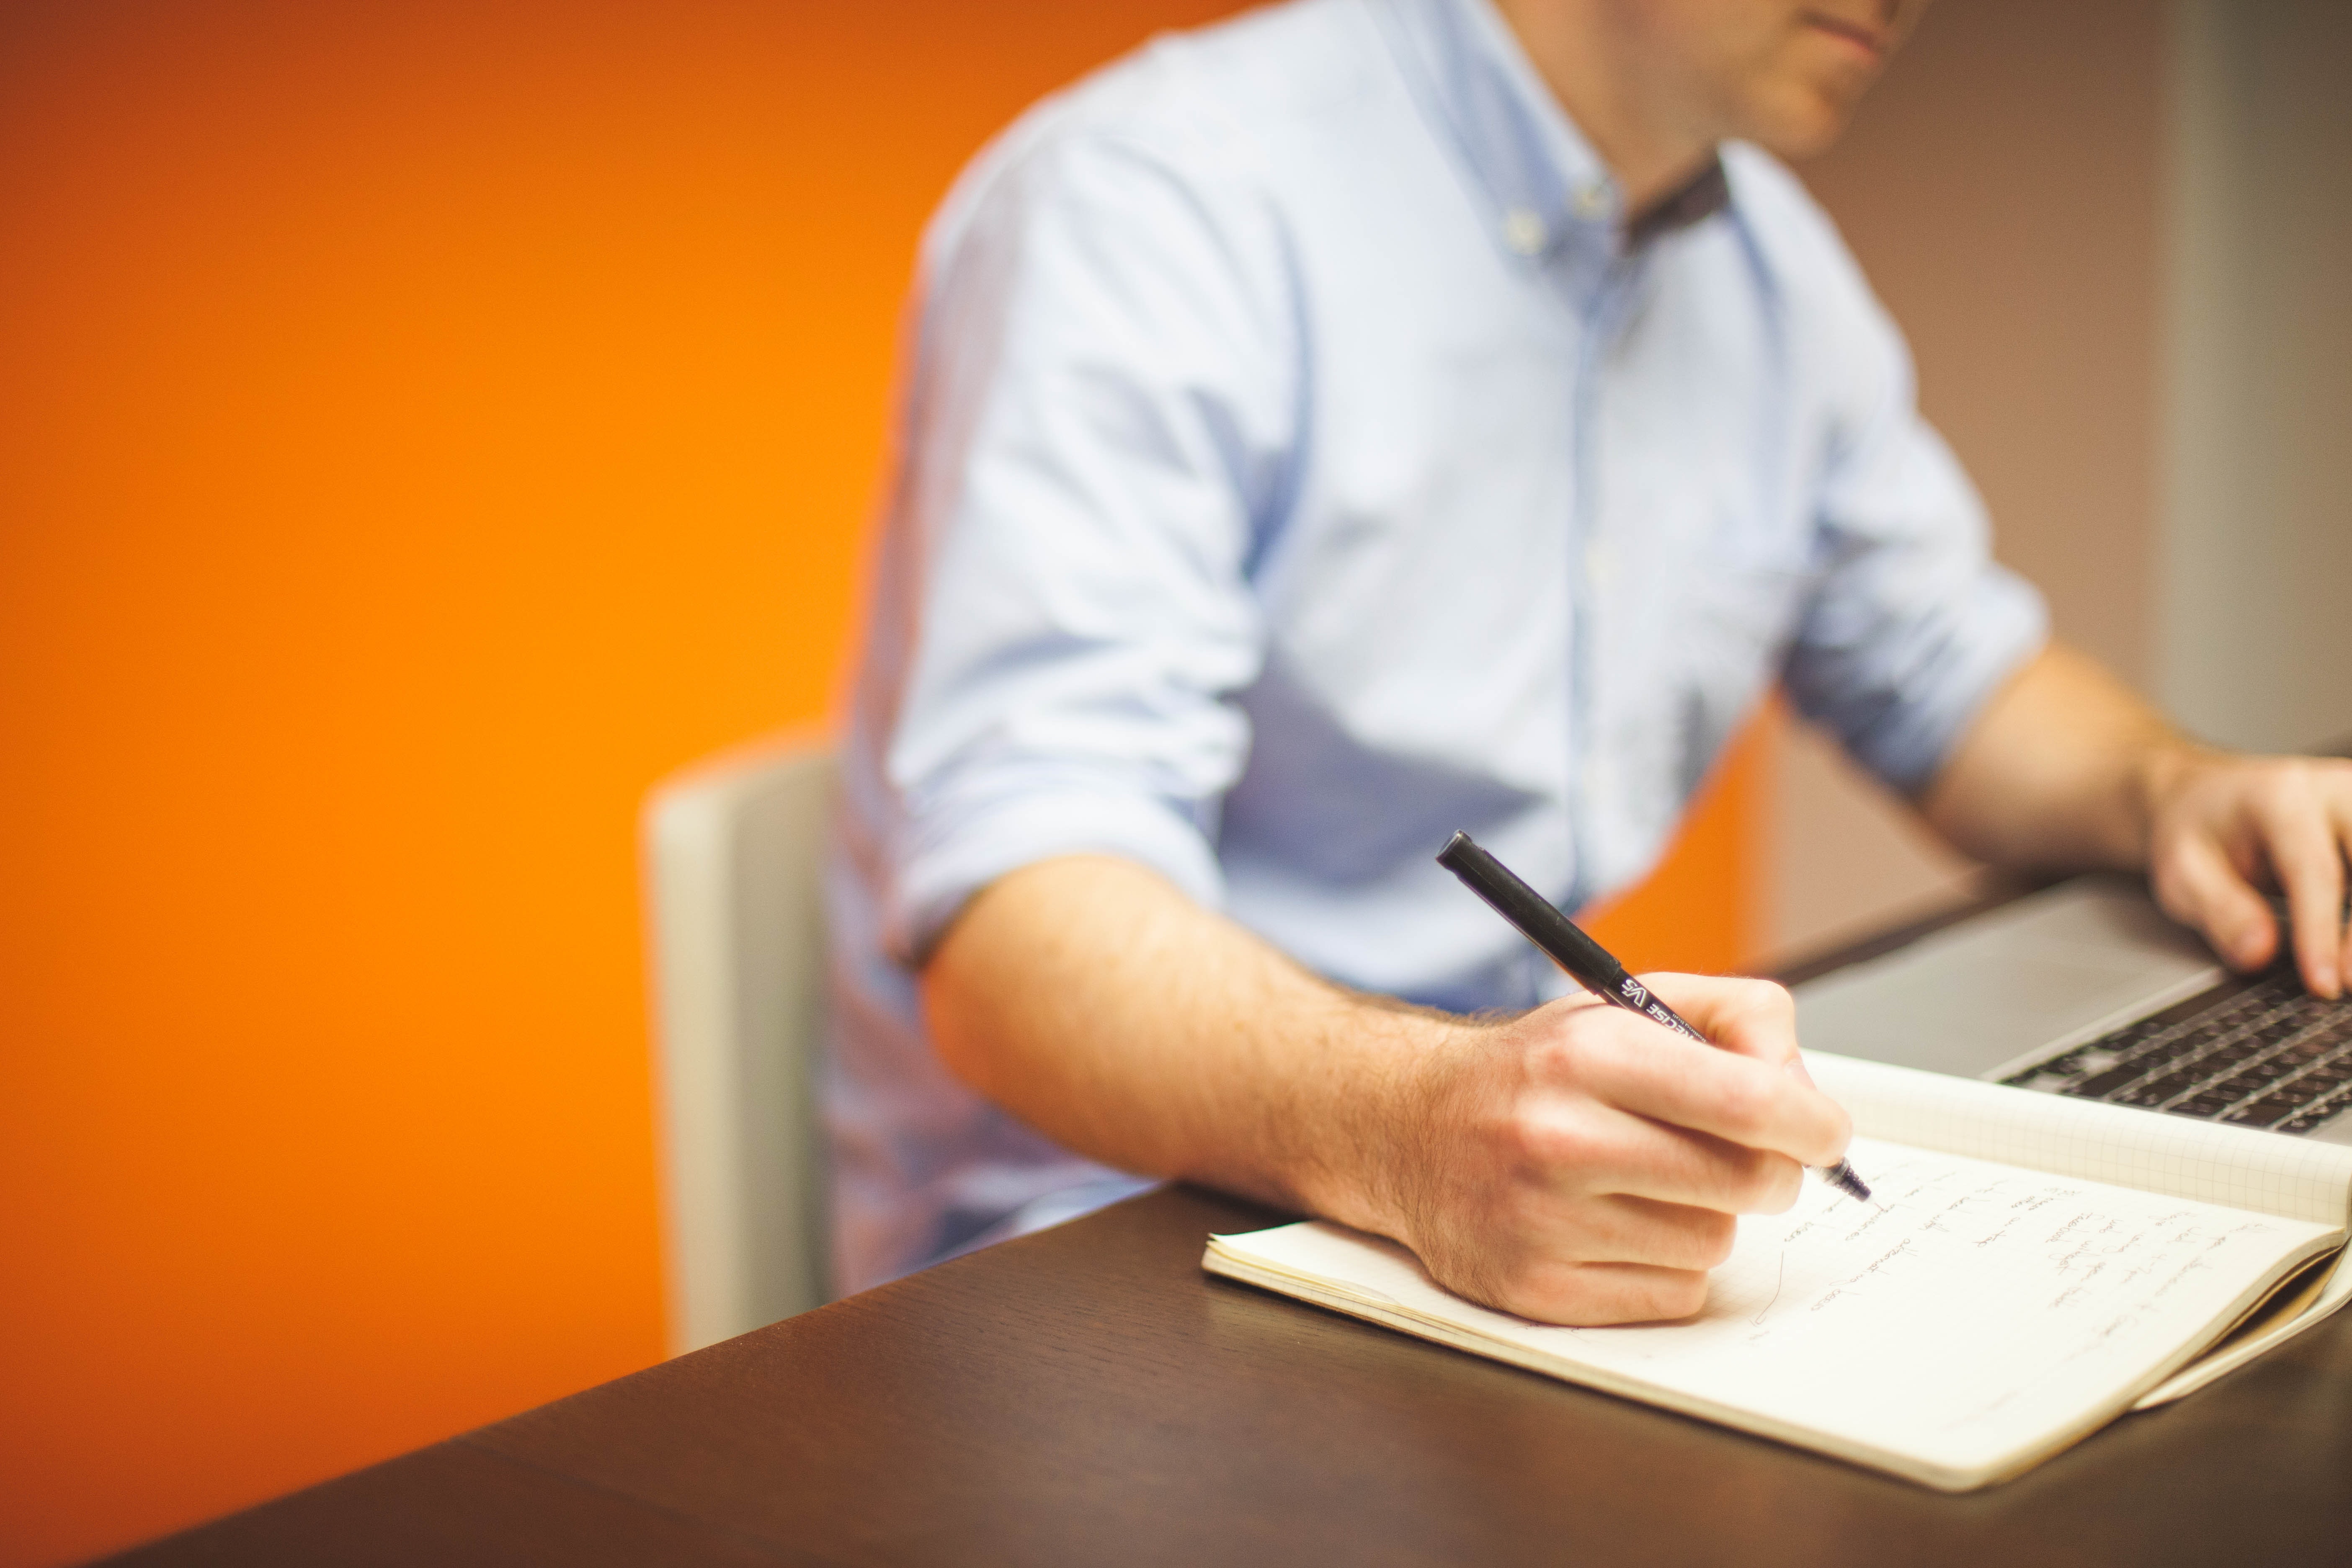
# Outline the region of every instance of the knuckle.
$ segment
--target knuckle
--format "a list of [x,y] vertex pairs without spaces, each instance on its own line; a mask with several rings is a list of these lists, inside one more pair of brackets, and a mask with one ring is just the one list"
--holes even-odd
[[1796,1014],[1793,995],[1787,987],[1776,982],[1758,982],[1759,1005],[1768,1019],[1777,1024],[1786,1024],[1793,1028]]
[[1795,1047],[1796,1016],[1793,998],[1784,986],[1767,981],[1742,979],[1726,983],[1734,988],[1720,1005],[1719,1017],[1738,1035],[1745,1054],[1769,1058],[1775,1047]]
[[1507,1121],[1506,1138],[1507,1152],[1519,1166],[1543,1170],[1580,1169],[1598,1164],[1601,1152],[1599,1141],[1581,1121],[1524,1108]]
[[1507,1159],[1516,1164],[1522,1164],[1537,1159],[1557,1136],[1556,1130],[1529,1106],[1522,1102],[1499,1118],[1494,1129],[1494,1142]]
[[1539,1035],[1529,1053],[1530,1064],[1549,1081],[1575,1081],[1590,1070],[1591,1059],[1602,1035],[1600,1026],[1606,1021],[1593,1016],[1594,1008],[1580,1008],[1562,1013]]
[[1578,1048],[1573,1036],[1555,1030],[1539,1037],[1527,1051],[1527,1063],[1531,1075],[1542,1081],[1556,1082],[1571,1080],[1577,1076]]

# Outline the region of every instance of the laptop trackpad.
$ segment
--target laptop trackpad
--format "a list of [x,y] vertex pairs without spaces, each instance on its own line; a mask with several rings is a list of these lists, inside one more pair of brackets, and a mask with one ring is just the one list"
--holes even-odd
[[2223,975],[2201,939],[2168,920],[2141,889],[2116,878],[2083,878],[2038,893],[1880,957],[1795,987],[1800,1041],[1807,1047],[1965,1077],[2004,1077],[2041,1058],[2102,1034],[2213,986]]

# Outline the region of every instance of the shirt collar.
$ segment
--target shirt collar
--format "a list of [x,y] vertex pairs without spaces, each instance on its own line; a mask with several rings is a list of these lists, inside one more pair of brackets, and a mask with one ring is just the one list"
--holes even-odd
[[1664,233],[1698,222],[1728,205],[1731,193],[1719,158],[1711,160],[1696,177],[1627,226],[1622,193],[1608,169],[1557,101],[1491,0],[1374,0],[1373,7],[1424,110],[1464,159],[1501,245],[1518,255],[1535,258],[1566,247],[1594,256],[1613,256],[1621,247],[1630,251]]

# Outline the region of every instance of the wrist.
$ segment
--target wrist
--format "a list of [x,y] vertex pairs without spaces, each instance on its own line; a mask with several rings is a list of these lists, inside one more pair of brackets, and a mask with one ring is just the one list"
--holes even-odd
[[1491,1025],[1380,998],[1350,996],[1335,1029],[1333,1059],[1351,1061],[1351,1068],[1336,1083],[1322,1117],[1323,1148],[1301,1184],[1299,1197],[1309,1211],[1353,1227],[1412,1243],[1416,1215],[1425,1208],[1423,1192],[1454,1075],[1449,1069]]
[[2153,864],[2156,842],[2164,818],[2172,805],[2201,773],[2220,760],[2222,753],[2167,731],[2144,744],[2127,775],[2127,797],[2131,826],[2128,862],[2137,868],[2147,869]]

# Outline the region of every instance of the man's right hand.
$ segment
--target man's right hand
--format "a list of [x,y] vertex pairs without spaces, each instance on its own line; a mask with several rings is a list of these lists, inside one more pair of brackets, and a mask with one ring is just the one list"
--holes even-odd
[[1382,1153],[1395,1215],[1381,1226],[1410,1246],[1441,1283],[1465,1296],[1535,1321],[1585,1325],[1685,1317],[1704,1304],[1707,1271],[1729,1255],[1738,1215],[1784,1212],[1797,1198],[1804,1164],[1831,1164],[1842,1155],[1852,1131],[1845,1113],[1801,1076],[1788,993],[1764,982],[1665,974],[1643,979],[1717,1044],[1705,1046],[1591,996],[1561,1000],[1501,1025],[1465,1024],[1402,1089],[1405,1108],[1381,1121],[1395,1135]]
[[975,898],[940,942],[921,978],[926,1011],[941,1059],[968,1084],[1068,1148],[1129,1172],[1184,1178],[1391,1237],[1414,1249],[1439,1281],[1467,1297],[1537,1320],[1584,1325],[1686,1316],[1704,1302],[1706,1271],[1728,1252],[1737,1214],[1784,1210],[1798,1193],[1799,1162],[1826,1164],[1843,1152],[1846,1117],[1801,1077],[1787,993],[1760,982],[1662,975],[1649,983],[1715,1044],[1706,1046],[1594,998],[1565,1000],[1496,1024],[1388,1004],[1329,984],[1141,868],[1105,857],[1070,857],[1013,871]]

